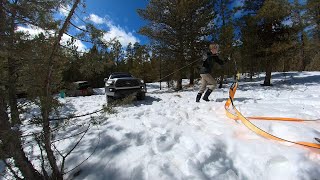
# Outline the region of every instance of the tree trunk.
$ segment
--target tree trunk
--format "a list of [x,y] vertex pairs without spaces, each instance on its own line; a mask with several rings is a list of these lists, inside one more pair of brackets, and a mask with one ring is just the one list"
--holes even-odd
[[81,0],[75,0],[75,1],[62,27],[59,32],[58,36],[55,41],[53,45],[52,51],[50,55],[48,60],[47,71],[46,80],[44,84],[45,86],[43,96],[41,99],[41,112],[43,120],[42,126],[43,124],[44,140],[44,145],[48,160],[53,172],[52,175],[52,179],[58,180],[62,180],[63,178],[63,174],[58,167],[57,162],[52,149],[51,146],[51,134],[49,120],[49,115],[52,109],[52,99],[53,101],[51,94],[51,80],[53,69],[53,59],[55,55],[56,50],[59,48],[59,44],[62,37],[62,36],[67,29],[69,24],[70,24],[70,20],[74,13],[76,8],[80,1]]
[[306,69],[307,63],[307,59],[305,55],[305,47],[306,49],[304,40],[304,36],[302,33],[301,38],[302,43],[301,47],[302,46],[299,51],[300,51],[299,57],[300,56],[302,60],[302,64],[301,71],[304,71]]
[[250,80],[252,83],[253,79],[254,73],[252,65],[251,64],[250,71]]
[[[4,88],[0,90],[0,133],[1,147],[0,151],[4,152],[5,157],[11,157],[14,159],[16,166],[24,177],[26,179],[43,179],[40,173],[35,169],[23,150],[21,139],[21,135],[17,126],[13,126],[21,123],[19,117],[16,95],[17,68],[15,63],[15,59],[10,58],[10,53],[7,58],[8,72],[9,79],[8,80],[8,89]],[[14,33],[15,23],[14,21],[15,17],[15,13],[11,13],[11,29],[7,29],[8,25],[7,27],[5,20],[7,18],[3,8],[6,0],[1,0],[0,3],[0,35],[2,36],[9,32],[8,41],[1,41],[1,48],[5,49],[6,46],[14,47]],[[12,121],[10,123],[8,114],[7,109],[7,102],[10,106],[10,113]],[[5,101],[5,92],[8,91],[9,97],[8,102]]]
[[[10,53],[9,52],[8,63],[8,80],[7,85],[8,83],[9,100],[11,119],[11,123],[14,125],[21,124],[21,121],[20,121],[16,95],[17,93],[16,86],[17,88],[17,68],[16,59],[11,58],[12,54]],[[11,18],[11,28],[9,29],[10,33],[9,47],[15,47],[14,44],[15,39],[14,36],[15,32],[14,31],[16,26],[15,25],[16,12],[14,10],[13,12],[10,18]]]
[[266,64],[266,74],[264,82],[264,84],[262,85],[267,86],[271,86],[271,77],[272,67],[271,60],[269,59],[267,59]]
[[32,164],[26,156],[22,146],[21,145],[22,143],[20,139],[20,133],[18,129],[12,128],[9,122],[9,118],[6,109],[6,105],[4,95],[3,93],[0,93],[0,138],[2,142],[2,145],[1,149],[5,154],[6,152],[5,157],[11,157],[14,159],[16,166],[21,172],[25,179],[28,179],[39,180],[43,179],[42,175],[34,168]]
[[224,75],[223,71],[220,77],[219,86],[219,88],[222,88],[223,84]]
[[191,65],[189,70],[190,76],[190,80],[189,85],[193,85],[194,83],[194,67],[192,66]]
[[19,117],[19,113],[17,101],[17,95],[16,97],[17,92],[16,88],[17,80],[17,72],[16,74],[17,68],[15,64],[15,60],[9,57],[8,60],[8,80],[7,84],[8,84],[9,103],[10,107],[11,123],[14,125],[21,124],[21,121]]
[[179,91],[177,90],[182,90],[182,78],[178,78],[176,86],[176,90]]

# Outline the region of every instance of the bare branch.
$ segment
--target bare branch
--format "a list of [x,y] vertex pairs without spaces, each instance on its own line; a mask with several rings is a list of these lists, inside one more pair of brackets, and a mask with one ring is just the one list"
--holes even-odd
[[73,135],[69,136],[59,139],[56,140],[51,142],[52,144],[59,141],[72,138],[73,137],[77,136],[83,133],[86,133],[87,129],[79,133],[77,133]]
[[79,51],[71,48],[67,46],[63,45],[60,44],[60,46],[74,52],[81,54],[88,53],[84,51]]
[[45,162],[43,152],[44,151],[42,147],[40,138],[37,137],[35,133],[34,136],[34,137],[38,145],[40,150],[41,160],[41,166],[43,174],[46,179],[50,179],[49,178],[47,171],[45,169]]
[[93,151],[90,155],[79,164],[76,166],[72,168],[66,172],[63,173],[64,175],[69,173],[74,170],[80,166],[92,156],[95,152],[97,148],[100,143],[100,139],[101,139],[100,135],[100,131],[98,137],[98,142]]
[[85,135],[89,129],[90,128],[90,124],[88,127],[81,137],[71,150],[64,156],[63,157],[62,163],[61,166],[61,172],[63,172],[65,161],[65,160],[70,154],[78,145]]
[[23,179],[19,177],[16,172],[12,169],[11,164],[10,164],[5,160],[3,160],[4,164],[6,165],[9,170],[13,175],[16,179],[21,180]]
[[69,34],[70,33],[64,33],[69,36],[70,36],[70,37],[81,41],[86,42],[93,44],[107,45],[107,44],[100,40],[100,42],[94,42],[89,40],[81,39]]
[[102,111],[105,109],[102,109],[92,112],[81,115],[73,116],[62,118],[54,118],[48,120],[52,121],[55,121],[69,119],[77,118],[86,116],[91,115]]
[[59,47],[61,39],[63,35],[66,31],[70,22],[70,20],[74,13],[76,8],[80,1],[81,0],[75,0],[75,1],[66,19],[63,24],[63,25],[58,34],[57,38],[56,38],[50,55],[48,59],[48,64],[46,77],[45,84],[44,92],[42,100],[42,110],[43,122],[44,140],[45,148],[49,162],[49,163],[53,170],[53,177],[59,179],[63,179],[63,176],[57,165],[57,163],[53,152],[51,148],[50,137],[50,132],[49,115],[51,110],[50,106],[51,102],[51,93],[50,93],[52,73],[53,69],[53,63],[54,57],[56,52]]
[[70,23],[71,25],[77,29],[82,31],[85,32],[90,32],[90,31],[83,29],[75,25],[71,22]]
[[65,156],[66,157],[76,148],[85,135],[90,128],[90,124],[87,129],[86,129],[84,133],[79,140],[74,146]]

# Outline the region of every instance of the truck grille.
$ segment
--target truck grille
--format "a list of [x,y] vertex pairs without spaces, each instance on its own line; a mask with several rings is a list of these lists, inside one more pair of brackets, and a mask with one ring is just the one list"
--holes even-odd
[[135,80],[122,79],[118,79],[115,84],[115,87],[130,87],[139,86],[139,81]]

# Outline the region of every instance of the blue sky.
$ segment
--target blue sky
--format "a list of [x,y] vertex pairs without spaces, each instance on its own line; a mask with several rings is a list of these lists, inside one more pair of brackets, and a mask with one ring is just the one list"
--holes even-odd
[[[86,8],[79,8],[77,13],[86,21],[90,21],[94,24],[99,28],[103,29],[109,32],[109,33],[105,35],[105,39],[112,38],[118,36],[119,40],[123,46],[127,46],[128,42],[134,43],[137,42],[144,44],[148,43],[148,38],[137,33],[140,28],[147,23],[137,14],[137,9],[140,8],[145,9],[148,2],[145,0],[86,0]],[[83,24],[80,20],[75,22],[80,26]],[[83,9],[86,13],[80,13]]]
[[[85,28],[83,21],[93,23],[97,27],[106,31],[106,32],[103,38],[104,40],[109,41],[112,39],[117,38],[125,49],[129,42],[133,43],[138,42],[141,44],[148,44],[149,40],[148,38],[137,33],[142,26],[146,25],[147,22],[142,19],[137,13],[137,9],[145,9],[148,3],[148,0],[85,0],[85,7],[81,6],[78,7],[76,12],[77,16],[73,16],[71,22],[81,28]],[[75,42],[78,47],[78,51],[84,51],[88,50],[91,46],[91,44],[79,40]],[[71,8],[70,6],[66,7],[60,7],[58,15],[60,19],[64,20]],[[23,31],[27,31],[31,34],[36,34],[43,31],[34,27],[19,27],[19,29]],[[80,32],[74,28],[73,29],[70,25],[69,34],[75,34]],[[72,37],[70,37],[65,34],[62,38],[62,42],[65,42]],[[242,1],[236,2],[238,3]]]
[[[81,6],[78,6],[76,13],[73,17],[71,22],[80,28],[85,29],[85,22],[92,23],[99,29],[105,30],[108,33],[105,33],[103,39],[108,42],[114,38],[118,39],[124,48],[131,42],[133,45],[136,41],[141,44],[148,44],[148,38],[137,33],[141,27],[147,23],[137,14],[137,8],[145,9],[148,3],[147,0],[85,0],[85,7]],[[75,44],[78,48],[79,51],[87,51],[92,45],[92,44],[77,40],[76,40]],[[62,6],[59,9],[58,18],[63,20],[67,16],[71,8],[70,6],[66,7]],[[31,34],[36,34],[42,30],[37,30],[33,27],[25,28],[20,26],[20,30],[27,31]],[[76,34],[81,31],[70,26],[69,33],[72,34]],[[62,43],[64,43],[70,39],[71,37],[65,34],[62,38]]]

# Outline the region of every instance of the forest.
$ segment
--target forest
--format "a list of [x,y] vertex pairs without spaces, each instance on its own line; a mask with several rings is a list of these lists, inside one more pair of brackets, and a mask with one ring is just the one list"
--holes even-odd
[[[89,81],[93,87],[104,87],[103,79],[113,72],[128,72],[148,83],[155,82],[176,82],[174,89],[178,91],[183,89],[182,79],[188,79],[191,87],[199,77],[199,64],[210,42],[214,42],[220,45],[220,55],[222,59],[232,58],[223,68],[216,68],[213,75],[223,83],[223,78],[232,77],[237,73],[242,73],[250,79],[255,75],[262,72],[266,74],[263,85],[268,86],[272,85],[271,72],[303,71],[320,71],[320,0],[301,1],[297,0],[244,0],[242,4],[234,0],[150,0],[145,8],[136,10],[137,14],[148,23],[136,31],[150,39],[150,44],[131,43],[123,45],[116,38],[109,41],[102,39],[106,31],[100,29],[93,24],[82,19],[83,27],[75,26],[75,20],[80,12],[90,1],[72,0],[57,0],[53,1],[31,0],[0,0],[0,137],[0,160],[10,156],[15,161],[5,162],[17,179],[63,179],[65,162],[69,153],[63,155],[59,154],[52,144],[52,134],[54,130],[51,124],[51,115],[57,113],[57,108],[63,106],[53,95],[64,89],[72,82],[82,80]],[[29,156],[23,149],[24,140],[19,129],[23,121],[21,115],[28,108],[32,108],[31,103],[42,111],[30,123],[37,124],[42,130],[40,134],[34,134],[34,141],[41,150],[41,167],[35,167]],[[34,36],[16,29],[27,26],[41,29],[41,33]],[[76,45],[76,41],[88,42],[91,46],[85,51],[80,51]],[[69,6],[68,15],[64,17],[57,17],[58,8]],[[22,90],[28,101],[22,104],[17,96]],[[60,42],[64,35],[71,37],[65,44]],[[78,29],[77,33],[71,33],[70,29]]]

